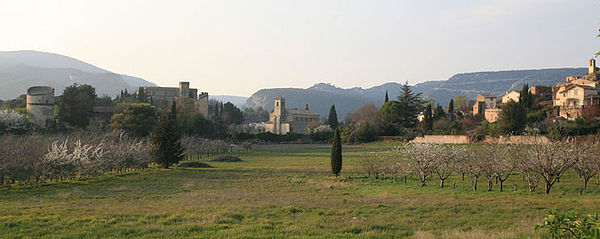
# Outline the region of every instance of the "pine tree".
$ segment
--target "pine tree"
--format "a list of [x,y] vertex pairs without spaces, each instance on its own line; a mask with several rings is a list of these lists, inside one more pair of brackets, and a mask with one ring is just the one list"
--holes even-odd
[[385,96],[384,103],[389,101],[388,92],[386,89]]
[[423,110],[424,104],[420,93],[417,94],[413,93],[411,88],[406,81],[402,86],[402,90],[399,95],[398,100],[401,109],[399,110],[400,114],[399,116],[401,124],[400,126],[406,128],[414,128],[418,124],[418,120],[417,115]]
[[431,104],[427,104],[427,105],[424,112],[423,126],[423,130],[425,133],[431,130],[432,130],[433,126],[432,106]]
[[331,152],[331,161],[332,171],[335,176],[338,177],[340,172],[341,172],[342,166],[342,147],[341,143],[340,130],[336,129],[334,132],[332,147]]
[[180,141],[181,137],[177,129],[176,104],[174,101],[170,112],[163,112],[158,124],[151,134],[150,141],[152,145],[152,154],[155,162],[165,168],[169,168],[171,165],[176,164],[183,159],[184,155],[183,154],[184,149]]
[[329,112],[329,116],[327,120],[327,124],[330,125],[331,129],[337,129],[338,125],[338,120],[336,111],[335,106],[336,105],[332,105]]

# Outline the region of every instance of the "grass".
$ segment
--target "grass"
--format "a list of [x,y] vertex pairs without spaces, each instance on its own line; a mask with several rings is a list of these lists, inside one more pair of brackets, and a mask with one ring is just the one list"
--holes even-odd
[[[472,192],[467,181],[462,190],[460,177],[449,178],[446,188],[439,188],[437,180],[431,179],[426,187],[421,188],[415,177],[406,183],[366,178],[359,168],[357,160],[364,152],[384,150],[390,147],[373,145],[344,147],[344,166],[341,179],[336,179],[330,174],[329,145],[268,145],[240,154],[243,162],[210,162],[214,168],[198,169],[151,169],[120,175],[106,175],[101,177],[35,186],[0,189],[0,238],[123,238],[308,238],[380,238],[401,237],[424,238],[527,238],[547,235],[534,232],[534,225],[541,222],[548,208],[552,208],[584,214],[600,213],[600,187],[591,184],[583,196],[578,195],[580,181],[574,174],[570,174],[554,187],[550,196],[541,192],[529,193],[526,186],[518,176],[512,176],[505,184],[506,192],[485,191],[488,182],[480,181],[480,191]],[[517,193],[512,191],[513,182],[519,185]]]

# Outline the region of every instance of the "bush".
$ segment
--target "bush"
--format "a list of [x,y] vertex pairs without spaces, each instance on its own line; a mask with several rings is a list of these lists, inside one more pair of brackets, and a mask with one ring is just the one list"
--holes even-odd
[[185,162],[179,163],[178,167],[191,168],[213,168],[212,166],[208,164],[203,162],[193,161],[187,161],[189,162]]
[[21,133],[26,131],[27,129],[27,124],[22,115],[14,111],[5,110],[1,110],[3,111],[0,111],[0,134],[9,133]]
[[598,215],[592,216],[588,215],[579,221],[577,215],[573,213],[565,214],[559,214],[556,210],[552,209],[548,211],[548,215],[544,218],[544,222],[540,225],[536,225],[535,230],[546,229],[550,232],[552,238],[600,238],[600,221]]

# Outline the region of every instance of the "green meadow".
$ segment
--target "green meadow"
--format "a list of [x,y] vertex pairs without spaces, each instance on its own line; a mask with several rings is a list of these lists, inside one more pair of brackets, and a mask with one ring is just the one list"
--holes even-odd
[[[408,178],[408,182],[368,178],[357,163],[360,156],[368,152],[389,150],[391,144],[372,144],[359,146],[344,146],[342,177],[336,178],[330,173],[329,145],[269,145],[257,146],[248,152],[238,152],[243,162],[207,162],[215,168],[199,169],[181,168],[167,169],[150,169],[118,175],[108,175],[92,178],[33,186],[0,189],[0,238],[271,238],[514,238],[549,237],[543,232],[534,232],[535,224],[541,223],[548,209],[556,208],[563,212],[573,211],[581,215],[600,213],[600,187],[592,181],[583,195],[578,194],[581,183],[576,174],[570,173],[554,186],[550,195],[544,195],[542,188],[531,194],[519,175],[513,175],[505,184],[505,192],[500,192],[495,184],[494,191],[487,191],[487,181],[480,179],[478,191],[472,191],[468,179],[464,183],[458,176],[448,179],[446,188],[439,188],[439,183],[433,176],[423,188],[416,178]],[[517,192],[512,185],[517,184]]]

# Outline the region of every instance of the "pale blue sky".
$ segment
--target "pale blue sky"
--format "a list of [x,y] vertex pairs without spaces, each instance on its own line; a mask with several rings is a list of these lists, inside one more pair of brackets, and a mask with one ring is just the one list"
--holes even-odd
[[365,0],[361,1],[341,0],[247,0],[181,1],[103,0],[99,1],[17,0],[0,0],[0,50],[36,50],[64,54],[112,71],[141,77],[164,86],[176,86],[178,81],[187,80],[195,87],[213,94],[228,94],[248,96],[260,88],[285,87],[307,87],[318,82],[328,82],[343,87],[368,87],[393,81],[416,83],[428,80],[445,79],[458,72],[560,67],[586,67],[587,62],[600,47],[600,39],[596,38],[600,24],[600,0]]

